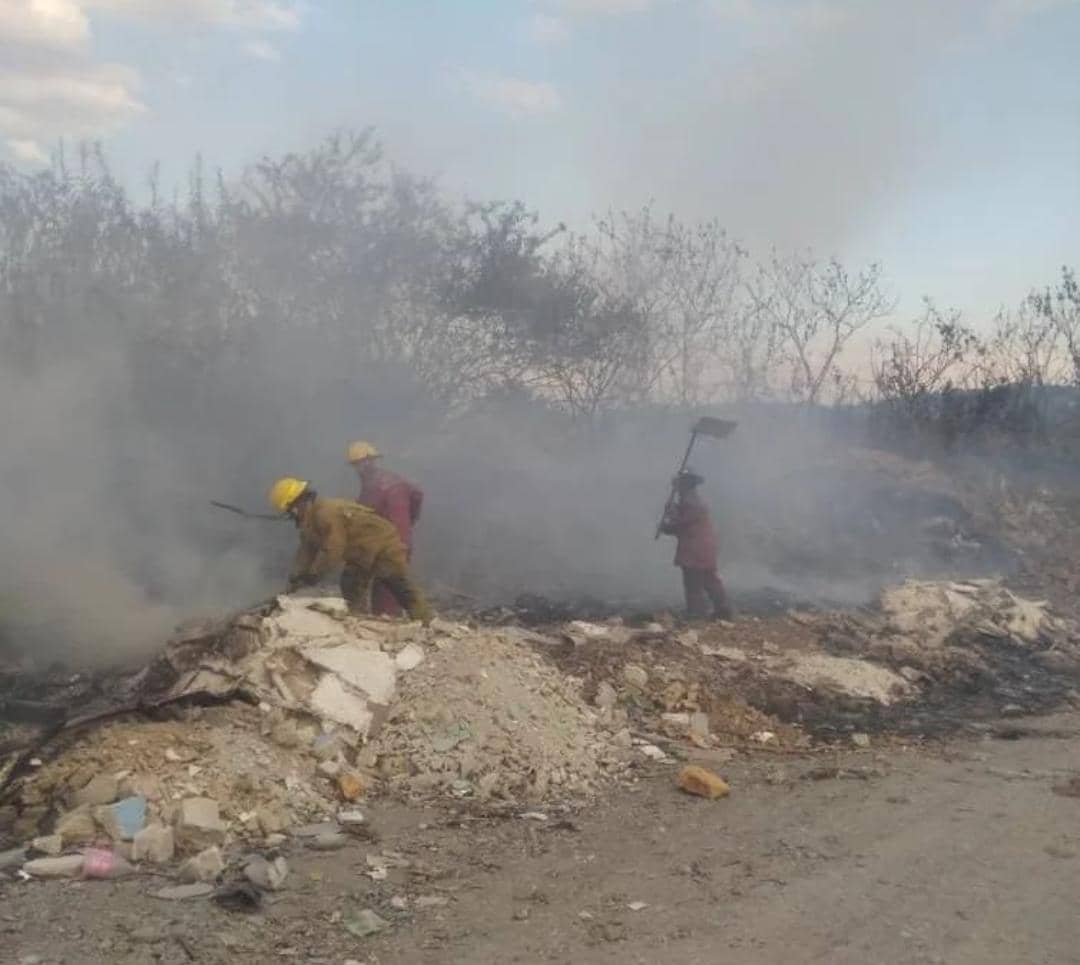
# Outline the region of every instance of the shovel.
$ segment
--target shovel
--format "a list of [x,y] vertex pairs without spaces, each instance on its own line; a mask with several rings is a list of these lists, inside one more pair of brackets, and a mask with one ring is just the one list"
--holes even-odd
[[211,505],[234,513],[248,519],[282,521],[288,518],[285,514],[269,514],[251,513],[239,507],[219,501],[211,500]]
[[[676,480],[686,467],[698,436],[707,436],[718,440],[726,438],[737,426],[737,422],[711,417],[701,417],[691,428],[690,439],[681,463],[675,475]],[[673,479],[670,493],[656,530],[654,539],[659,539],[662,532],[663,521],[671,510],[676,497],[676,484]]]

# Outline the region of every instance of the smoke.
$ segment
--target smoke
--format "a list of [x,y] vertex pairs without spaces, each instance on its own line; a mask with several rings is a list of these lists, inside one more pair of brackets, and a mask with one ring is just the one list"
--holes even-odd
[[839,251],[872,221],[876,206],[892,203],[905,191],[939,135],[930,101],[934,74],[954,54],[958,40],[970,41],[985,29],[986,13],[974,0],[896,4],[815,0],[803,3],[714,0],[703,5],[703,37],[724,34],[724,40],[689,56],[682,81],[656,74],[645,57],[629,79],[620,71],[602,95],[623,106],[609,115],[634,119],[628,126],[606,125],[595,130],[584,162],[595,164],[598,197],[639,198],[644,183],[652,195],[681,213],[718,212],[730,229],[756,247],[771,244]]
[[[0,459],[0,633],[16,648],[91,664],[135,659],[156,647],[182,619],[245,607],[281,590],[297,537],[288,523],[243,520],[210,506],[212,498],[261,510],[267,489],[278,475],[304,476],[323,494],[352,495],[357,484],[344,460],[347,441],[368,437],[386,453],[387,465],[420,483],[427,496],[416,542],[416,565],[423,583],[492,603],[532,592],[565,598],[591,595],[632,607],[679,606],[681,593],[671,540],[655,541],[654,527],[696,412],[627,400],[574,423],[533,388],[529,364],[509,374],[524,343],[512,339],[481,368],[479,364],[515,324],[557,328],[566,303],[579,312],[579,287],[544,287],[556,267],[536,261],[537,246],[492,208],[479,228],[456,219],[424,185],[379,177],[379,154],[361,139],[332,141],[316,156],[262,164],[250,196],[224,195],[215,208],[198,192],[187,211],[133,210],[110,178],[0,180],[11,213],[0,239],[9,258],[0,288],[0,402],[9,425]],[[963,511],[943,493],[940,506],[898,506],[877,469],[834,459],[853,431],[793,407],[757,406],[733,412],[741,426],[729,441],[702,440],[694,457],[720,533],[722,567],[735,590],[748,596],[769,587],[817,600],[862,600],[885,579],[943,564],[913,523],[943,513],[964,526]]]
[[4,452],[0,457],[0,528],[4,533],[4,553],[0,563],[0,627],[11,642],[28,651],[83,662],[120,662],[140,656],[161,641],[192,608],[209,612],[252,599],[262,585],[257,557],[229,547],[216,547],[212,554],[189,516],[198,472],[183,464],[181,451],[150,428],[133,403],[129,359],[120,351],[57,359],[31,375],[5,370],[0,389],[0,405],[7,414]]

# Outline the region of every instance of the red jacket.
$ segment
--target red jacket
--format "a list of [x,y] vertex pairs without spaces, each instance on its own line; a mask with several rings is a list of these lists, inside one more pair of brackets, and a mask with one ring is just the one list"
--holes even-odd
[[381,516],[394,524],[407,551],[412,548],[412,529],[420,516],[423,500],[423,493],[417,486],[395,473],[379,469],[370,482],[363,483],[358,499],[360,503],[369,507]]
[[678,540],[674,564],[682,568],[716,570],[718,557],[718,545],[708,509],[696,490],[682,496],[666,517],[662,528],[663,532],[677,536]]

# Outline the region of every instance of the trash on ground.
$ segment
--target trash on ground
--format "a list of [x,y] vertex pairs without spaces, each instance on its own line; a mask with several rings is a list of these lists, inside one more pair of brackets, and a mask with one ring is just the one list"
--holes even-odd
[[696,765],[689,765],[681,769],[677,777],[677,785],[684,791],[690,794],[713,799],[729,796],[730,789],[726,782],[717,775],[706,769]]

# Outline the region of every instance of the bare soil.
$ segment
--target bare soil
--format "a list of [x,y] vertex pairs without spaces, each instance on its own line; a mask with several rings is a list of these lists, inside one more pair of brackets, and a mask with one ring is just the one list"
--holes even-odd
[[[939,743],[813,754],[761,755],[721,766],[733,787],[731,798],[711,802],[682,795],[673,786],[674,767],[656,766],[581,814],[548,810],[546,820],[492,816],[447,804],[420,809],[379,801],[366,810],[381,839],[325,854],[289,844],[290,875],[284,891],[270,895],[253,915],[226,911],[206,899],[170,903],[150,896],[168,881],[144,875],[119,882],[10,882],[0,887],[0,961],[79,965],[296,962],[303,963],[583,963],[777,963],[1001,965],[1080,962],[1080,920],[1073,911],[1080,884],[1080,798],[1074,796],[1080,713],[991,724],[979,735]],[[363,939],[345,927],[362,908],[372,908],[391,924],[386,931]],[[371,880],[368,856],[388,853],[408,867],[391,867],[385,880]]]

